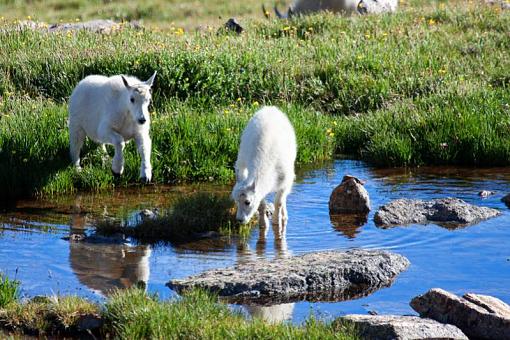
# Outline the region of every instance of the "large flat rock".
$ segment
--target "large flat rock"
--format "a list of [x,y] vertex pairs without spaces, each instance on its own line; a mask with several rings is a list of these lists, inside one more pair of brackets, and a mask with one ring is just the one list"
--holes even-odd
[[343,322],[354,324],[359,336],[365,340],[389,340],[400,339],[404,340],[415,339],[451,339],[468,340],[467,336],[456,326],[444,324],[430,319],[413,316],[377,315],[357,315],[353,314],[344,316],[338,319]]
[[455,325],[471,338],[482,339],[510,339],[510,306],[498,299],[490,296],[473,294],[467,294],[462,298],[441,289],[435,288],[420,296],[414,298],[410,303],[412,308],[418,312],[421,316],[433,319],[441,322]]
[[256,260],[240,264],[234,267],[210,270],[188,278],[171,280],[167,285],[178,292],[194,288],[200,288],[214,292],[232,302],[283,303],[302,300],[315,301],[339,301],[364,296],[382,287],[390,285],[397,275],[408,267],[409,261],[401,255],[375,250],[351,250],[346,252],[336,251],[317,252],[294,257],[271,260]]
[[403,225],[417,223],[421,224],[432,223],[440,224],[454,227],[474,224],[487,219],[498,216],[501,214],[498,210],[486,207],[481,207],[470,204],[456,198],[444,198],[428,201],[408,199],[398,199],[380,207],[374,217],[374,221],[378,226],[387,227],[398,225]]

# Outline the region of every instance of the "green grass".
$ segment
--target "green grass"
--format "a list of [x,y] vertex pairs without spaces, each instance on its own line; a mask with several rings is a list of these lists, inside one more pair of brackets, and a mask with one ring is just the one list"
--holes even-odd
[[155,242],[168,241],[177,243],[200,237],[200,234],[213,231],[225,236],[232,234],[244,236],[249,232],[250,226],[240,226],[235,219],[235,205],[227,193],[211,193],[199,192],[178,198],[169,210],[156,217],[142,220],[133,226],[117,220],[103,220],[96,224],[96,229],[98,233],[105,235],[120,233],[133,237],[142,242]]
[[[140,31],[125,29],[106,36],[86,32],[49,34],[27,30],[13,30],[10,21],[21,10],[22,0],[3,5],[6,18],[0,26],[0,55],[0,187],[7,198],[31,195],[47,195],[86,190],[102,190],[137,182],[139,159],[132,144],[126,149],[126,172],[117,182],[110,174],[110,162],[103,163],[96,145],[88,143],[82,153],[84,171],[78,174],[68,166],[66,118],[67,99],[76,83],[87,74],[132,74],[145,79],[156,69],[158,73],[155,86],[152,123],[154,182],[159,183],[202,181],[233,181],[233,170],[240,134],[249,117],[263,104],[276,104],[288,113],[298,135],[298,165],[332,158],[339,153],[366,160],[378,166],[413,166],[427,164],[455,164],[485,166],[510,164],[510,142],[509,125],[510,13],[481,3],[414,1],[402,6],[397,14],[346,18],[330,15],[311,16],[288,21],[254,19],[250,1],[245,7],[234,9],[241,13],[246,30],[241,36],[216,34],[216,28],[197,32],[157,29],[158,23],[163,24],[159,9],[146,15],[147,20],[154,20],[154,28]],[[193,2],[196,10],[201,6],[198,22],[225,8],[215,2]],[[81,19],[96,17],[97,2],[76,1],[78,8],[87,14]],[[56,11],[61,15],[78,11],[67,8]],[[153,1],[146,6],[162,6],[163,2]],[[58,1],[51,1],[50,8],[57,7]],[[122,6],[131,6],[122,0]]]
[[120,339],[181,339],[185,338],[202,339],[239,339],[243,338],[260,339],[357,339],[353,328],[338,322],[324,322],[312,316],[301,325],[294,325],[286,323],[269,324],[260,319],[248,319],[239,313],[231,311],[228,306],[218,301],[218,298],[205,292],[196,290],[187,292],[182,298],[164,301],[137,288],[132,288],[125,290],[119,290],[109,297],[104,305],[99,305],[75,296],[40,297],[26,302],[14,302],[0,308],[0,327],[20,334],[29,334],[43,336],[62,335],[73,336],[84,335],[89,333],[78,328],[80,316],[87,315],[98,317],[103,323],[99,330],[95,330],[94,334],[104,337]]
[[0,273],[0,309],[8,305],[13,302],[17,301],[19,297],[19,288],[20,284],[19,281],[10,279],[6,276]]

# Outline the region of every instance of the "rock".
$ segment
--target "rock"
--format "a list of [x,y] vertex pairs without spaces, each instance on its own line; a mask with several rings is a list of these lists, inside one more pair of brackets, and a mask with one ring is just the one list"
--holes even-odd
[[495,192],[493,191],[483,190],[479,192],[478,195],[483,198],[486,198],[490,196],[495,194]]
[[415,297],[410,303],[411,307],[423,317],[427,317],[441,322],[455,325],[463,331],[469,338],[486,339],[510,339],[510,307],[500,300],[490,296],[471,294],[466,294],[463,299],[442,289],[435,288],[420,296]]
[[412,316],[379,315],[375,316],[367,315],[347,315],[336,320],[354,324],[360,338],[367,340],[420,339],[468,339],[461,330],[455,326],[445,324],[429,319]]
[[343,177],[341,184],[334,189],[330,197],[329,204],[329,208],[330,214],[355,213],[368,213],[370,210],[370,201],[368,193],[363,186],[364,182],[352,176],[347,175]]
[[229,268],[209,270],[198,275],[182,279],[171,280],[167,285],[172,289],[180,292],[194,288],[199,288],[214,292],[231,302],[238,303],[248,302],[262,304],[269,302],[274,303],[286,303],[301,300],[316,301],[320,300],[335,301],[350,299],[366,295],[384,286],[389,286],[397,275],[408,267],[409,261],[401,255],[390,253],[385,251],[367,250],[336,251],[317,252],[294,257],[276,259],[271,261],[260,259],[244,262]]
[[237,33],[237,34],[241,34],[243,31],[244,30],[242,26],[239,24],[235,18],[231,18],[225,23],[224,27],[227,31],[231,31]]
[[142,221],[153,219],[159,216],[159,212],[157,208],[153,210],[148,209],[144,209],[139,212],[139,216]]
[[93,314],[84,314],[79,316],[78,320],[76,322],[76,328],[78,332],[91,331],[97,330],[101,328],[103,325],[104,321],[99,315]]
[[510,194],[508,194],[504,196],[501,200],[503,202],[509,207],[510,207]]
[[140,29],[143,27],[136,21],[125,23],[120,23],[110,20],[97,19],[95,20],[80,22],[62,23],[50,24],[28,20],[18,22],[16,29],[21,30],[28,29],[51,32],[63,32],[81,30],[86,30],[97,33],[108,34],[127,27],[135,29]]
[[500,215],[501,213],[497,210],[485,207],[480,207],[469,204],[459,199],[453,198],[445,198],[428,201],[405,199],[399,199],[391,202],[379,208],[374,218],[376,225],[385,227],[415,223],[425,224],[429,222],[454,226],[467,225],[474,224],[487,219]]

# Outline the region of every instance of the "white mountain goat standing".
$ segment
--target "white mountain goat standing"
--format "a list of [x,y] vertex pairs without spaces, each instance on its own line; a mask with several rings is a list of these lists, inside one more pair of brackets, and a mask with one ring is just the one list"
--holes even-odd
[[143,182],[150,182],[152,177],[151,156],[151,140],[149,135],[150,123],[150,117],[148,109],[151,98],[151,89],[156,75],[156,71],[147,81],[143,82],[134,77],[119,75],[108,77],[97,75],[88,76],[79,82],[70,98],[69,109],[70,154],[73,164],[80,170],[80,152],[86,136],[99,143],[103,143],[103,150],[106,144],[114,145],[115,151],[112,163],[112,171],[116,176],[120,176],[124,169],[123,149],[127,141],[134,139],[141,157],[141,167],[140,176]]
[[288,219],[286,205],[286,199],[291,190],[295,176],[294,165],[297,149],[294,129],[285,114],[275,107],[263,107],[253,116],[242,133],[240,147],[235,167],[236,175],[236,183],[233,189],[232,196],[237,206],[237,220],[242,223],[247,223],[258,209],[260,205],[265,206],[265,198],[269,193],[276,192],[275,201],[275,209],[272,222],[284,228]]

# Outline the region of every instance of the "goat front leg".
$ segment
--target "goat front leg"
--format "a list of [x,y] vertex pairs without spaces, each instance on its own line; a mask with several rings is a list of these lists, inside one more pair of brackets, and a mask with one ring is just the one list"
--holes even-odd
[[123,137],[119,134],[113,131],[109,131],[109,138],[110,143],[114,146],[115,151],[114,156],[112,162],[112,172],[115,177],[119,177],[123,173],[124,169],[124,164],[123,151],[125,146],[125,142]]
[[151,181],[152,177],[151,154],[151,145],[152,145],[150,137],[147,132],[147,134],[141,134],[135,137],[135,141],[139,153],[141,158],[141,162],[140,177],[142,182],[147,183]]
[[275,223],[278,227],[280,236],[284,234],[288,218],[286,204],[286,200],[288,193],[286,190],[281,190],[276,193],[275,200],[275,208],[272,221],[275,226]]

